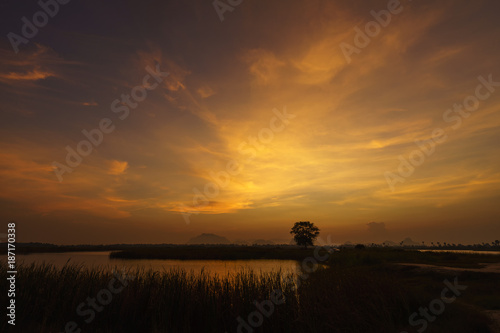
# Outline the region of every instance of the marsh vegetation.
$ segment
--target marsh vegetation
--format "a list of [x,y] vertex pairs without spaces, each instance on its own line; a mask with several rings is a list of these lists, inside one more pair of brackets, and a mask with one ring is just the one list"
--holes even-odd
[[[95,310],[92,320],[86,322],[90,317],[88,299],[93,298],[116,277],[112,272],[83,266],[69,265],[61,269],[48,265],[26,265],[18,267],[16,301],[18,305],[16,328],[8,327],[2,320],[1,332],[65,332],[65,325],[73,321],[82,332],[238,332],[238,317],[245,319],[259,308],[255,303],[261,304],[272,297],[273,292],[280,291],[284,302],[273,306],[273,310],[254,331],[265,332],[416,332],[416,328],[409,325],[408,319],[410,315],[440,295],[444,279],[454,280],[458,273],[429,271],[393,264],[399,262],[427,263],[459,267],[478,267],[479,263],[500,261],[496,256],[436,253],[385,249],[350,249],[333,253],[325,265],[305,277],[280,271],[264,273],[248,270],[225,276],[213,275],[202,272],[197,274],[175,269],[160,271],[139,269],[126,272],[131,278],[123,289],[112,297],[108,304],[101,304],[101,311]],[[483,310],[500,310],[500,275],[491,273],[462,272],[458,274],[459,282],[467,286],[467,290],[451,304],[447,304],[443,314],[430,324],[425,332],[490,332],[490,321]],[[2,262],[1,285],[6,283],[6,266]],[[80,312],[87,310],[86,315],[78,315],[77,310],[80,305]],[[307,249],[303,257],[311,254],[313,249]]]

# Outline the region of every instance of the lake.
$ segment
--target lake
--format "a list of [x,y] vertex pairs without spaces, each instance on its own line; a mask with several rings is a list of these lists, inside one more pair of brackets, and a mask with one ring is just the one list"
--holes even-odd
[[17,264],[50,263],[61,269],[66,263],[111,270],[116,267],[120,270],[123,269],[135,269],[139,267],[160,271],[174,269],[182,269],[188,272],[192,271],[197,274],[202,270],[213,275],[216,274],[220,276],[235,273],[239,271],[252,269],[255,273],[264,272],[281,271],[287,273],[296,273],[299,268],[299,262],[292,260],[182,260],[160,259],[112,259],[109,257],[110,251],[103,252],[80,252],[46,253],[18,254],[16,257]]

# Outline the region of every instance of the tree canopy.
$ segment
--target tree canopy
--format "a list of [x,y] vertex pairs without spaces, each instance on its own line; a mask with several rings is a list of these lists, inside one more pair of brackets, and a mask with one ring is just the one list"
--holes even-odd
[[308,244],[312,246],[315,240],[319,234],[319,228],[312,223],[308,221],[302,221],[300,222],[295,222],[295,223],[290,232],[290,233],[294,235],[294,239],[297,245],[302,245],[307,248]]

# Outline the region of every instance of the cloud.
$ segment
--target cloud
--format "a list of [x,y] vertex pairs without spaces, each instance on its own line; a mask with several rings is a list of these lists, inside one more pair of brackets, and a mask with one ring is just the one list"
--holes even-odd
[[125,173],[129,166],[127,161],[120,161],[114,160],[110,162],[109,163],[109,167],[108,174],[115,175],[121,175]]
[[265,85],[272,83],[279,77],[279,70],[284,67],[286,63],[282,60],[278,59],[273,52],[263,49],[251,49],[246,52],[243,57],[245,61],[248,65],[249,72],[254,75],[255,79],[258,84]]
[[0,49],[0,82],[12,84],[24,84],[43,80],[50,77],[64,78],[64,73],[59,73],[59,67],[67,65],[78,65],[78,62],[65,60],[58,55],[54,50],[40,44],[36,44],[36,49],[30,52],[27,50],[19,54],[15,54],[9,50]]
[[215,91],[208,86],[203,86],[198,89],[197,92],[202,98],[207,98],[214,95],[215,93]]
[[390,238],[389,233],[384,222],[371,222],[365,225],[369,228],[368,229],[365,238],[367,240],[371,242],[380,242],[386,240],[389,236]]
[[20,80],[35,81],[43,79],[54,76],[54,74],[50,72],[41,70],[39,69],[35,69],[35,70],[25,73],[18,73],[12,72],[7,74],[3,74],[0,79],[11,80]]
[[367,224],[369,233],[376,234],[381,235],[379,234],[384,234],[387,232],[386,227],[384,222],[371,222]]
[[[3,92],[0,172],[3,201],[25,207],[29,211],[66,222],[67,216],[114,218],[130,218],[131,225],[160,220],[163,230],[182,223],[177,207],[192,204],[195,189],[203,193],[206,185],[214,181],[212,175],[225,171],[228,160],[240,161],[242,168],[194,218],[218,228],[228,227],[241,230],[284,227],[299,215],[335,230],[344,224],[366,236],[381,236],[402,229],[398,225],[420,227],[418,219],[434,223],[447,213],[447,220],[461,219],[465,209],[481,223],[496,223],[498,195],[500,188],[498,141],[500,90],[496,92],[455,131],[448,132],[449,139],[391,194],[383,175],[385,171],[397,172],[399,155],[406,156],[418,147],[413,141],[429,139],[433,129],[450,125],[441,119],[444,111],[474,92],[478,76],[493,73],[500,53],[494,29],[498,4],[484,1],[479,4],[444,2],[403,3],[405,9],[347,64],[339,46],[341,42],[353,43],[354,28],[374,19],[370,14],[376,2],[306,1],[246,3],[230,29],[218,22],[211,6],[166,2],[154,7],[133,4],[134,18],[142,23],[138,30],[135,24],[120,24],[121,13],[111,16],[99,11],[105,21],[89,20],[89,31],[101,31],[103,25],[113,24],[113,30],[91,33],[61,31],[55,24],[49,32],[52,48],[34,43],[18,54],[0,47],[0,86]],[[118,130],[104,136],[103,142],[70,174],[65,174],[64,183],[58,183],[50,166],[54,159],[64,163],[66,144],[75,148],[83,138],[82,129],[93,129],[103,117],[110,117]],[[111,102],[142,83],[146,67],[156,67],[171,74],[121,121],[110,107]],[[270,127],[274,107],[282,111],[283,104],[297,118],[265,144],[257,141],[254,158],[238,149],[241,143],[256,139]]]

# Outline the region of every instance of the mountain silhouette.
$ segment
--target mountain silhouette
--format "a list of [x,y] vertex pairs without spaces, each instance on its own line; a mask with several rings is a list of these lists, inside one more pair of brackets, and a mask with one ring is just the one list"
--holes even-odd
[[217,235],[208,233],[203,233],[200,235],[192,238],[186,243],[189,244],[230,244],[231,242],[226,238],[222,236]]

